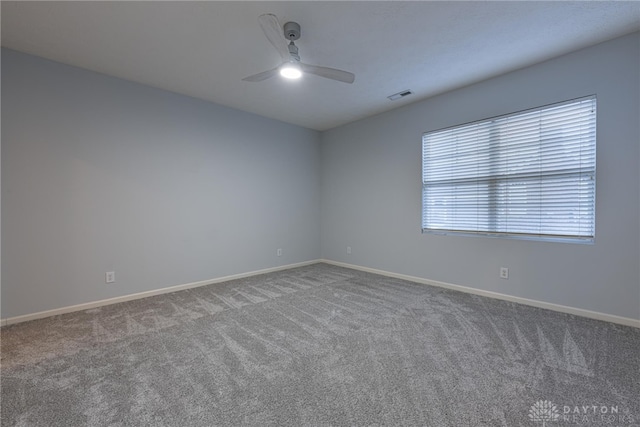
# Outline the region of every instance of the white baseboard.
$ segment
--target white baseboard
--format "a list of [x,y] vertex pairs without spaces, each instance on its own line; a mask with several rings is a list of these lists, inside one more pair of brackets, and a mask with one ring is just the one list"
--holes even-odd
[[414,282],[468,293],[517,303],[574,315],[640,328],[640,319],[629,318],[530,299],[443,282],[437,281],[345,263],[324,259],[320,259],[233,275],[179,285],[97,301],[29,314],[4,319],[0,319],[0,326],[4,326],[93,308],[144,298],[227,281],[315,264],[320,262]]
[[629,318],[562,305],[535,300],[489,291],[438,281],[430,280],[418,277],[395,273],[382,270],[329,260],[323,259],[320,262],[342,267],[358,270],[409,281],[463,292],[517,303],[555,311],[619,324],[633,327],[640,328],[640,319]]
[[116,297],[102,300],[65,307],[29,314],[3,319],[0,320],[0,326],[5,327],[3,326],[69,313],[124,302],[187,289],[219,283],[242,278],[300,267],[315,264],[321,262],[320,260],[312,260],[303,262],[270,268],[212,279],[167,287],[159,289]]

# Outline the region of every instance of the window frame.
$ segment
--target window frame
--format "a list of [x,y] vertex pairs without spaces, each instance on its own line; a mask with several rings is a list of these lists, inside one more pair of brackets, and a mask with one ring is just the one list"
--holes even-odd
[[[429,131],[422,134],[422,193],[421,197],[422,225],[421,229],[423,234],[470,236],[528,240],[591,244],[595,243],[596,225],[597,117],[597,96],[594,94],[526,109]],[[539,233],[512,231],[499,231],[495,225],[493,229],[461,229],[429,228],[427,222],[427,212],[426,189],[438,185],[449,186],[449,197],[456,195],[456,185],[467,184],[477,187],[486,182],[487,187],[486,196],[487,200],[484,204],[478,197],[475,203],[477,222],[481,205],[487,205],[485,214],[487,223],[505,221],[508,215],[500,217],[499,209],[507,209],[516,203],[506,195],[502,204],[488,199],[496,198],[496,185],[507,185],[518,179],[515,173],[502,175],[494,172],[481,178],[452,178],[449,183],[441,184],[447,179],[433,180],[426,180],[426,163],[425,148],[429,136],[457,129],[486,125],[489,133],[500,132],[500,124],[494,123],[535,113],[542,113],[562,106],[582,103],[586,101],[591,102],[593,117],[587,120],[593,131],[586,130],[585,134],[591,135],[588,145],[593,155],[588,158],[593,166],[575,168],[571,188],[578,194],[583,184],[588,189],[592,202],[588,207],[587,214],[590,226],[585,234],[578,235],[542,232],[542,226],[553,227],[553,221],[544,222],[541,218],[538,224],[541,228]],[[543,186],[553,182],[554,177],[569,175],[568,168],[559,166],[554,169],[537,175],[530,175],[534,177],[529,184],[538,182],[541,201],[544,193]],[[511,140],[494,135],[487,138],[489,146]],[[501,147],[488,149],[490,156],[499,158]],[[537,139],[540,152],[544,141],[540,130]],[[541,162],[549,159],[538,153],[536,159]],[[492,164],[495,160],[489,160],[482,165],[486,166]],[[579,204],[581,199],[577,195],[574,203]],[[455,160],[458,161],[464,157],[456,154]],[[559,142],[552,147],[562,147]],[[455,228],[455,220],[449,221]],[[563,136],[564,141],[570,140],[567,136]],[[543,207],[542,201],[535,206]],[[495,191],[489,190],[492,185]],[[458,171],[459,177],[463,171]],[[583,181],[593,181],[582,184]],[[447,211],[442,208],[441,213]],[[531,227],[526,225],[522,229]],[[527,179],[523,177],[520,181]]]

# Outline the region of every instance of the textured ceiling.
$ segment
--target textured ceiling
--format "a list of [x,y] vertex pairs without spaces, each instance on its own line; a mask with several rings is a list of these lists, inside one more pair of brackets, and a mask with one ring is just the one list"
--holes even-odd
[[[324,130],[523,67],[640,29],[640,3],[636,2],[340,2],[305,1],[301,2],[2,2],[2,46],[95,71],[195,97],[313,129]],[[262,13],[274,13],[282,22],[295,21],[302,26],[302,36],[297,43],[303,62],[348,70],[356,74],[356,82],[350,85],[309,75],[298,81],[285,81],[278,77],[258,83],[243,82],[241,78],[279,65],[279,56],[263,35],[256,18]],[[396,101],[389,101],[386,96],[410,88],[415,94]]]

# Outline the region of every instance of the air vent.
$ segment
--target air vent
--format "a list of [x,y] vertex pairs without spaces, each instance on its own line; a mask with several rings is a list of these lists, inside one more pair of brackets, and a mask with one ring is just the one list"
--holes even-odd
[[396,100],[407,96],[412,94],[413,93],[409,90],[405,90],[389,96],[387,98],[391,100]]

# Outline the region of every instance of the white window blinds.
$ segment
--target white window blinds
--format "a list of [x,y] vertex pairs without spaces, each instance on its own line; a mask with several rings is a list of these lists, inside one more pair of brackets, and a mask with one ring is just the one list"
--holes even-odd
[[436,131],[425,133],[423,139],[422,229],[426,232],[447,232],[515,236],[548,239],[593,240],[595,224],[596,116],[596,96],[583,98]]

